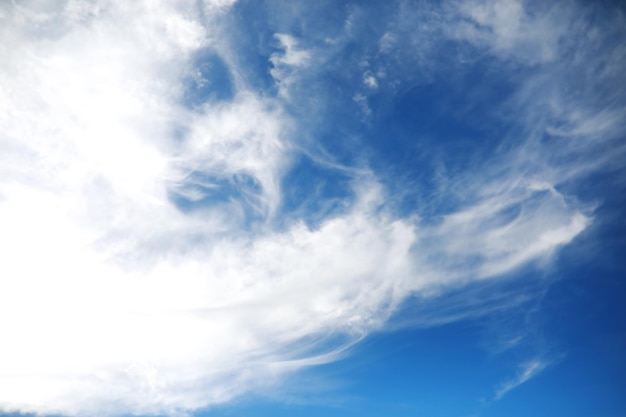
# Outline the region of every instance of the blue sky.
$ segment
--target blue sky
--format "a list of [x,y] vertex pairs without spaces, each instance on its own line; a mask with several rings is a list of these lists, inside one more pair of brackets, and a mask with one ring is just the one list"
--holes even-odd
[[626,293],[625,234],[626,10],[619,2],[488,0],[460,1],[302,1],[192,0],[123,2],[99,0],[17,0],[0,4],[0,327],[0,415],[98,416],[387,416],[402,417],[577,416],[620,417],[626,415]]

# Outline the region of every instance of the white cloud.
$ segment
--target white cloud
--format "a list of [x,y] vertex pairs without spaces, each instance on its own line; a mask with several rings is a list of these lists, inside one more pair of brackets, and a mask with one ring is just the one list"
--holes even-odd
[[[0,405],[4,410],[75,415],[137,413],[175,413],[221,402],[261,385],[271,384],[283,373],[333,359],[348,344],[381,325],[397,300],[394,289],[399,280],[407,279],[411,268],[407,254],[416,235],[412,224],[376,213],[375,200],[367,192],[350,213],[327,221],[314,231],[298,223],[281,232],[269,230],[248,231],[236,220],[236,205],[251,204],[268,220],[280,202],[280,177],[290,155],[286,139],[290,123],[275,104],[242,90],[231,103],[207,105],[192,113],[180,105],[182,76],[195,49],[210,46],[198,23],[180,10],[153,3],[144,10],[138,5],[106,8],[93,22],[76,22],[77,9],[53,15],[65,29],[61,38],[23,33],[39,12],[19,10],[25,22],[3,29],[19,46],[2,65],[3,96],[1,205],[0,209],[2,264],[0,323],[6,341],[0,355]],[[228,206],[211,206],[187,215],[175,207],[167,194],[194,185],[193,171],[218,180],[244,174],[260,185]],[[327,347],[333,334],[346,334],[342,343]],[[129,24],[137,14],[145,17],[144,25]],[[288,65],[303,61],[297,56],[284,58]],[[182,139],[176,129],[185,126]]]
[[[454,37],[459,37],[486,48],[497,54],[505,54],[518,59],[526,64],[546,63],[555,59],[560,37],[567,35],[567,25],[560,25],[564,20],[554,18],[555,9],[532,16],[527,12],[525,2],[517,0],[495,0],[489,1],[463,2],[458,5],[461,16],[466,18],[467,22],[452,26],[450,34]],[[564,10],[557,10],[556,14],[562,14]]]
[[367,117],[371,116],[371,110],[369,106],[367,97],[360,93],[355,93],[353,97],[353,101],[358,105],[365,116]]
[[[282,201],[281,182],[295,151],[296,124],[276,100],[248,90],[239,82],[232,101],[185,108],[183,82],[195,53],[204,48],[222,53],[228,45],[216,28],[197,20],[194,1],[128,3],[87,1],[33,2],[0,5],[0,52],[4,58],[0,64],[0,231],[0,327],[5,341],[0,348],[0,410],[77,415],[139,413],[178,413],[228,401],[257,387],[279,383],[285,373],[336,359],[354,342],[380,328],[403,300],[415,293],[425,296],[472,280],[492,278],[549,255],[583,231],[591,219],[555,189],[553,177],[515,181],[526,158],[512,155],[510,170],[473,176],[462,205],[430,225],[415,218],[396,218],[383,204],[389,197],[373,173],[364,169],[352,179],[356,200],[340,215],[326,219],[314,230],[297,221],[276,230],[271,223]],[[311,53],[299,48],[295,37],[276,35],[283,51],[270,57],[280,96],[287,97],[295,72],[311,66]],[[181,196],[191,206],[225,183],[239,185],[232,196],[189,211],[178,209],[171,195]],[[519,9],[469,14],[482,23],[517,18]],[[500,396],[544,369],[540,361],[501,389]],[[205,2],[208,18],[226,12],[233,1]],[[394,35],[385,34],[380,46],[387,51],[395,46]],[[245,227],[250,208],[261,221],[253,227]],[[373,90],[378,84],[372,75],[362,81]],[[354,95],[356,102],[367,107],[366,96]],[[592,124],[607,125],[601,117]],[[578,132],[589,130],[583,122]]]
[[200,172],[204,175],[220,178],[231,177],[241,174],[251,176],[259,185],[260,191],[250,196],[253,200],[253,204],[261,214],[272,216],[281,200],[279,179],[287,163],[289,152],[289,146],[284,140],[290,125],[279,109],[272,109],[271,104],[249,93],[241,93],[229,104],[204,107],[201,113],[194,115],[189,124],[190,128],[183,145],[177,149],[176,160],[180,178],[173,185],[175,191],[178,182],[189,186],[188,173]]
[[536,358],[529,361],[520,366],[517,376],[505,382],[496,390],[495,399],[498,400],[505,396],[507,393],[536,376],[551,364],[540,358]]
[[475,263],[475,269],[471,275],[481,277],[490,277],[502,274],[526,263],[530,260],[550,255],[553,250],[569,242],[589,224],[590,219],[567,203],[560,194],[551,185],[528,183],[514,179],[513,183],[498,181],[490,187],[486,184],[480,184],[482,195],[473,200],[471,206],[444,217],[443,222],[434,228],[426,246],[428,251],[441,251],[440,256],[459,262],[467,274],[467,264]]
[[283,50],[281,53],[277,52],[271,55],[270,60],[273,66],[270,72],[277,83],[279,88],[279,95],[285,98],[289,98],[289,88],[297,79],[297,74],[298,70],[306,67],[309,63],[311,56],[310,52],[299,48],[297,39],[290,35],[286,34],[274,34]]
[[393,51],[394,49],[395,44],[397,41],[396,37],[393,33],[389,32],[387,32],[380,38],[379,43],[380,51],[384,53]]
[[[21,196],[19,206],[10,195],[11,205],[3,204],[2,219],[7,238],[2,239],[3,251],[11,260],[5,264],[2,285],[2,329],[13,343],[3,347],[0,397],[6,408],[40,412],[76,414],[104,413],[113,403],[118,405],[110,412],[170,412],[225,401],[288,370],[314,363],[312,349],[335,332],[355,339],[378,327],[392,310],[397,282],[410,278],[410,265],[406,256],[415,237],[412,226],[402,221],[392,222],[360,211],[330,221],[314,232],[299,224],[284,233],[274,233],[252,240],[248,238],[226,238],[186,248],[164,248],[161,242],[148,242],[132,247],[131,260],[115,258],[125,254],[95,249],[109,242],[92,242],[63,210],[49,209],[42,213],[37,207],[58,207],[59,197]],[[153,224],[147,232],[160,233],[162,228]],[[318,363],[331,360],[333,355],[317,358]],[[29,211],[19,216],[10,209]],[[28,262],[34,255],[38,262]]]
[[378,82],[375,76],[374,76],[370,73],[365,73],[363,77],[363,81],[364,85],[368,87],[369,89],[376,90],[378,87]]

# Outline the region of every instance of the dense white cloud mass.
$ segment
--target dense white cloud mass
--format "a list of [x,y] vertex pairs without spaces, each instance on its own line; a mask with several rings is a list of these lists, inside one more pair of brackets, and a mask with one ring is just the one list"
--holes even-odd
[[[574,175],[545,158],[533,177],[520,175],[518,168],[534,154],[509,154],[501,166],[473,175],[459,206],[424,225],[419,214],[401,218],[385,205],[390,197],[371,169],[353,170],[353,196],[342,213],[326,218],[314,229],[302,218],[277,228],[274,220],[283,201],[281,182],[300,146],[297,121],[285,110],[290,86],[299,82],[298,71],[313,65],[314,56],[290,34],[275,34],[281,50],[269,56],[271,75],[280,86],[275,98],[248,88],[228,56],[221,57],[236,80],[232,98],[192,107],[185,104],[185,87],[197,53],[208,50],[220,56],[230,45],[227,32],[216,22],[236,4],[232,1],[29,1],[0,4],[0,333],[0,409],[6,411],[94,415],[178,413],[224,402],[261,386],[279,383],[282,375],[310,365],[335,360],[345,347],[380,328],[408,295],[428,295],[448,286],[500,276],[530,261],[545,258],[585,229],[591,217],[555,188],[557,175]],[[462,37],[500,53],[510,49],[536,55],[536,63],[554,59],[556,45],[542,43],[517,2],[490,2],[487,6],[469,3],[459,10],[461,24],[446,36]],[[571,124],[552,128],[553,135],[587,136],[614,129],[622,114],[606,113],[571,119]],[[359,73],[359,82],[372,92],[384,87],[383,71]],[[542,369],[531,364],[518,380],[502,388],[502,395]],[[394,49],[392,33],[379,41],[385,51]],[[214,199],[225,184],[236,191]],[[540,28],[557,30],[542,20]]]

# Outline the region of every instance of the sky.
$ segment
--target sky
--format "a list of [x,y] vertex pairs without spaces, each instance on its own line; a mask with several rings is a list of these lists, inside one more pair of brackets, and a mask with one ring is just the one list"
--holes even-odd
[[618,1],[426,0],[136,0],[4,0],[0,2],[0,416],[111,417],[377,416],[422,417],[626,416],[626,114],[626,6]]

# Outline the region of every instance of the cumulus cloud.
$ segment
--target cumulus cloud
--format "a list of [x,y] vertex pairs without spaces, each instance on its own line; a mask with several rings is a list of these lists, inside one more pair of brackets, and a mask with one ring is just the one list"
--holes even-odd
[[[420,212],[401,217],[386,203],[393,199],[371,168],[350,171],[353,198],[342,212],[325,218],[315,227],[308,226],[306,217],[275,225],[284,200],[282,182],[300,148],[298,123],[287,110],[290,87],[299,80],[292,74],[312,64],[312,55],[290,34],[275,35],[283,51],[268,56],[268,71],[278,84],[278,97],[252,90],[237,81],[232,99],[193,106],[185,104],[185,83],[197,54],[207,50],[219,55],[228,49],[227,33],[208,23],[228,12],[234,1],[119,2],[69,1],[2,3],[0,14],[0,136],[0,327],[5,341],[0,348],[0,410],[73,415],[175,414],[225,402],[262,386],[280,383],[281,377],[304,367],[336,360],[350,345],[381,328],[411,294],[430,297],[473,280],[494,279],[530,262],[546,258],[589,226],[592,216],[559,190],[548,158],[534,177],[519,174],[529,154],[513,153],[490,169],[453,180],[466,190],[453,209],[438,214],[436,221],[420,218]],[[516,2],[504,8],[469,9],[463,12],[504,39],[493,41],[496,50],[512,47],[520,32],[506,32],[503,21],[523,19]],[[614,129],[619,113],[606,113],[606,117],[571,119],[571,125],[552,126],[551,134],[573,136]],[[546,367],[533,362],[499,391],[499,398]],[[359,71],[358,86],[378,91],[383,81]],[[386,51],[394,48],[396,36],[386,33],[380,43]],[[234,60],[224,57],[228,70],[235,73]],[[472,38],[486,43],[485,33],[471,33]],[[355,102],[368,105],[364,96],[354,95]]]

